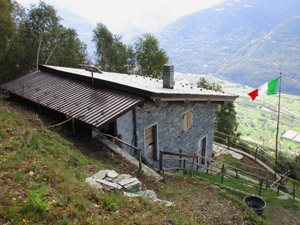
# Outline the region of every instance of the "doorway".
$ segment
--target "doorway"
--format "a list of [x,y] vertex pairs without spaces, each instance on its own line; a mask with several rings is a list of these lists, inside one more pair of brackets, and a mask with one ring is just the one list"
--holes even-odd
[[153,125],[145,129],[145,153],[146,157],[153,160],[157,160],[157,125]]
[[199,140],[198,148],[198,152],[199,160],[201,163],[202,164],[204,165],[206,160],[205,161],[206,153],[206,147],[207,137],[205,137]]

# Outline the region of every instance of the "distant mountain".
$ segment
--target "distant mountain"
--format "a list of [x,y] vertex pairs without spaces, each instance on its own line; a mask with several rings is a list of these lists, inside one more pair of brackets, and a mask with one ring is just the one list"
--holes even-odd
[[255,87],[259,86],[263,83],[279,75],[279,71],[283,71],[283,91],[287,93],[300,94],[300,0],[231,0],[223,3],[212,8],[203,10],[184,17],[165,27],[160,31],[159,36],[160,42],[162,46],[167,52],[170,57],[170,61],[175,64],[176,71],[194,73],[208,74],[212,73],[221,78]]

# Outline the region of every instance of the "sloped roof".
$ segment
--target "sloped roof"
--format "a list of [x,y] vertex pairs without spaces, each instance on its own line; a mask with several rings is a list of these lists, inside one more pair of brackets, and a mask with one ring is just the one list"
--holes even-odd
[[1,88],[13,94],[44,106],[70,117],[74,118],[79,121],[97,128],[102,127],[109,123],[114,119],[118,117],[137,105],[144,101],[144,98],[119,91],[101,88],[94,88],[89,84],[82,82],[43,72],[34,72],[34,73],[21,77],[2,85]]
[[[235,95],[229,94],[223,92],[219,92],[193,87],[189,85],[183,85],[175,82],[174,89],[163,88],[163,82],[162,80],[136,75],[132,75],[108,72],[100,73],[94,73],[94,82],[100,85],[104,85],[112,88],[116,88],[122,90],[147,96],[154,99],[158,99],[168,101],[172,101],[183,100],[187,99],[191,101],[205,101],[209,100],[214,101],[233,101],[239,96]],[[75,79],[79,79],[87,81],[91,79],[91,72],[81,69],[53,66],[43,66],[45,65],[39,67],[42,71],[46,71],[52,73],[59,74],[63,76],[72,77]]]

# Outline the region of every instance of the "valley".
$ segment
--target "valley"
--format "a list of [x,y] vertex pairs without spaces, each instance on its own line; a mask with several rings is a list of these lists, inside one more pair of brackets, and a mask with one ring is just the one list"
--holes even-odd
[[[254,89],[245,85],[244,85],[222,80],[211,75],[187,74],[179,73],[175,73],[175,80],[178,82],[186,83],[195,85],[200,78],[203,77],[211,82],[215,82],[222,86],[223,91],[236,94],[240,96],[235,102],[238,121],[239,121],[239,131],[242,133],[241,138],[248,141],[263,145],[270,148],[270,154],[274,154],[271,149],[275,149],[276,132],[277,122],[278,95],[257,97],[253,102],[247,94]],[[280,122],[279,136],[280,138],[286,131],[291,130],[300,133],[300,96],[285,94],[281,94],[281,111]],[[281,137],[279,147],[282,154],[292,155],[299,154],[300,150],[300,143],[295,142],[282,138]]]

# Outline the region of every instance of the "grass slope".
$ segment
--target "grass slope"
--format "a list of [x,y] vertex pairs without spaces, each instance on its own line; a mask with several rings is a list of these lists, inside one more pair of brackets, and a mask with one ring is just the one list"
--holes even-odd
[[39,129],[35,123],[25,118],[4,106],[0,99],[0,219],[0,224],[155,224],[166,218],[175,218],[178,222],[187,220],[193,224],[193,220],[182,215],[177,220],[178,214],[173,213],[162,206],[141,198],[128,198],[123,196],[121,192],[102,193],[91,188],[85,183],[84,179],[102,168],[115,169],[110,165],[105,165],[98,161],[87,157],[74,148],[73,144],[62,138],[56,133],[46,129]]

